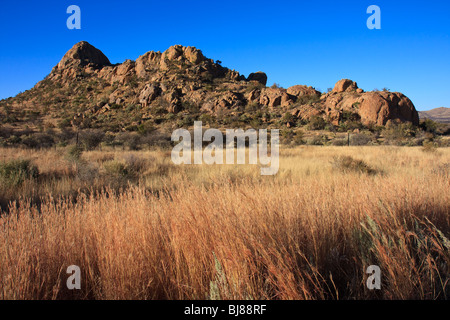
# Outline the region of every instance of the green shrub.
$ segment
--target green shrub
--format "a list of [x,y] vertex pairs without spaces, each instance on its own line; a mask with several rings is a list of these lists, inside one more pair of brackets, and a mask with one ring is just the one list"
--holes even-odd
[[83,150],[80,146],[76,145],[69,146],[66,154],[66,158],[70,161],[75,161],[75,162],[80,160]]
[[152,121],[148,121],[141,124],[137,127],[137,132],[142,135],[148,134],[149,133],[155,130],[154,126]]
[[107,174],[117,178],[123,178],[127,177],[129,173],[125,163],[117,161],[118,160],[111,160],[103,163],[103,166]]
[[245,107],[245,109],[244,109],[246,113],[253,113],[259,111],[261,108],[259,104],[260,103],[254,102],[249,102]]
[[388,123],[381,133],[385,140],[385,144],[396,145],[404,145],[408,140],[416,135],[416,129],[411,123],[393,124]]
[[39,175],[39,171],[37,167],[31,164],[31,160],[13,160],[4,163],[0,163],[0,180],[3,185],[12,186],[17,186],[22,184],[25,180],[30,179],[36,179]]
[[322,117],[317,116],[313,116],[309,121],[307,128],[310,130],[323,130],[325,127],[327,123],[326,122]]
[[434,133],[435,133],[438,127],[438,124],[434,121],[430,119],[425,119],[420,125],[423,130],[427,132]]
[[178,122],[178,126],[181,127],[187,128],[188,127],[194,125],[194,120],[190,115],[186,115]]
[[296,105],[312,105],[315,103],[319,102],[320,100],[321,95],[319,94],[314,94],[312,95],[306,95],[298,97],[296,101]]
[[291,113],[287,112],[286,112],[283,117],[282,120],[284,122],[292,122],[294,121],[294,117]]

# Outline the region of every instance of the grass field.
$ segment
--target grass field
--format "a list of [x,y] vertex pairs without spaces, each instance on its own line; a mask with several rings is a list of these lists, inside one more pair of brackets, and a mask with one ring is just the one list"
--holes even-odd
[[[450,295],[450,148],[428,149],[417,147],[370,146],[364,147],[301,147],[281,150],[280,169],[276,176],[261,176],[257,165],[188,165],[176,166],[171,163],[170,150],[136,151],[107,150],[76,153],[65,148],[37,151],[21,149],[0,149],[0,190],[0,299],[448,299]],[[366,286],[366,267],[377,264],[381,269],[381,290],[369,290]],[[68,265],[78,265],[81,270],[81,290],[67,290]],[[15,171],[19,159],[31,160]]]

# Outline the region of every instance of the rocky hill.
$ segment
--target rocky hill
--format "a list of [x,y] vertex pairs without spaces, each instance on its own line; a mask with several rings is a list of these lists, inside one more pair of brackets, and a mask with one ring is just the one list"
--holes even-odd
[[442,108],[437,108],[427,111],[420,111],[419,113],[420,119],[430,119],[437,122],[448,124],[450,124],[450,108],[440,107]]
[[339,81],[331,92],[323,94],[309,86],[298,85],[285,89],[277,86],[267,87],[267,75],[262,72],[255,72],[246,77],[221,65],[221,62],[206,58],[199,49],[177,45],[171,47],[164,52],[147,52],[135,61],[127,60],[120,64],[112,64],[102,52],[86,42],[80,42],[68,51],[47,77],[33,88],[12,98],[0,101],[0,122],[11,129],[26,128],[30,130],[77,128],[98,128],[106,132],[142,131],[191,125],[197,119],[220,127],[235,126],[269,127],[290,126],[296,123],[306,123],[312,119],[322,119],[331,125],[338,126],[349,120],[356,121],[366,126],[381,126],[389,122],[411,122],[415,125],[419,125],[419,116],[411,100],[399,92],[364,92],[355,82],[346,79]]

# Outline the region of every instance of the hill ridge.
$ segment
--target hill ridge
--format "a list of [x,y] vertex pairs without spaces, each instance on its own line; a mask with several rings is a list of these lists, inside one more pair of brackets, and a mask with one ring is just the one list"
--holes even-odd
[[236,71],[222,66],[220,61],[207,58],[195,47],[175,45],[162,52],[149,51],[135,59],[112,65],[103,52],[83,40],[72,47],[44,80],[39,82],[31,89],[12,98],[0,101],[5,111],[0,111],[0,119],[14,125],[25,125],[30,128],[37,126],[91,128],[99,128],[106,132],[134,131],[141,127],[166,127],[189,126],[196,118],[222,126],[236,125],[247,126],[290,126],[319,118],[333,126],[341,126],[353,120],[367,126],[376,125],[381,126],[391,122],[410,122],[417,126],[419,122],[418,114],[410,99],[400,93],[387,91],[365,92],[354,81],[347,79],[339,80],[331,92],[323,94],[311,86],[296,85],[286,89],[275,86],[267,87],[267,75],[260,71],[253,73],[246,77]]
[[430,119],[437,122],[444,123],[450,123],[450,108],[444,107],[438,107],[440,108],[435,108],[430,110],[424,111],[419,111],[419,115],[421,119]]

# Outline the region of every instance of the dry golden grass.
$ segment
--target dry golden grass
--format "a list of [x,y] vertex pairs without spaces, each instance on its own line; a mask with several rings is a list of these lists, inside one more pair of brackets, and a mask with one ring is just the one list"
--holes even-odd
[[[0,219],[0,298],[5,299],[449,299],[450,237],[449,148],[428,154],[419,148],[383,147],[301,147],[281,150],[280,171],[275,177],[260,176],[258,166],[175,166],[170,163],[170,152],[162,150],[141,152],[97,151],[84,153],[80,164],[66,161],[63,150],[39,151],[0,150],[5,159],[29,158],[39,167],[42,177],[13,188],[1,187],[2,202],[23,198],[5,212]],[[363,161],[377,173],[369,174],[338,168],[334,159],[339,156],[349,156]],[[112,179],[104,170],[108,160],[139,168],[138,175]],[[365,269],[372,264],[380,266],[382,273],[382,289],[375,291],[367,290]],[[82,270],[82,289],[70,291],[66,287],[66,267],[77,264]],[[79,179],[76,166],[89,165],[99,173],[90,179]],[[26,200],[35,197],[35,205]],[[101,191],[104,185],[112,186]]]

